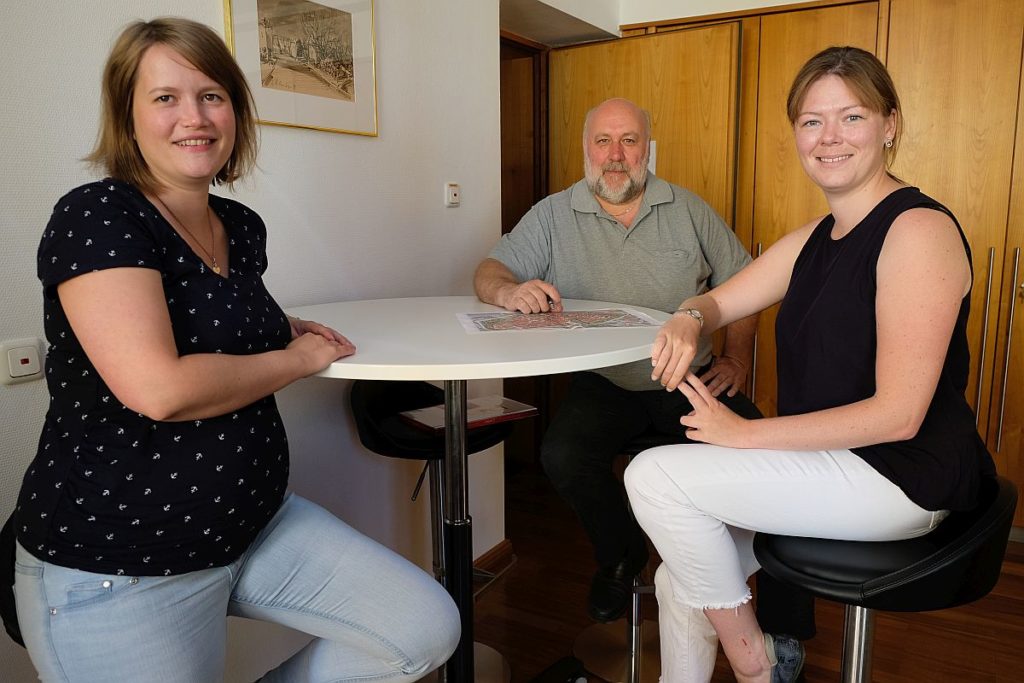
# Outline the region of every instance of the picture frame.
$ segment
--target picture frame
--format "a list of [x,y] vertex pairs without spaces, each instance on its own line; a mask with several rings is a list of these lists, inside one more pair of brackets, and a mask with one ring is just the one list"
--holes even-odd
[[263,124],[369,136],[378,136],[377,117],[373,0],[224,0],[226,42],[244,73],[254,97],[259,123]]

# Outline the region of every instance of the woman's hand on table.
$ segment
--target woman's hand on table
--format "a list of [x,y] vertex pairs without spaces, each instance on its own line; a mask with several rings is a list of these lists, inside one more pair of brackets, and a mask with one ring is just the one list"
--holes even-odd
[[347,342],[343,343],[329,339],[319,334],[313,333],[306,333],[295,339],[288,345],[287,350],[298,353],[302,357],[303,369],[303,376],[308,376],[320,371],[339,359],[353,354],[355,350],[354,346]]
[[289,317],[289,321],[293,337],[287,348],[291,351],[299,352],[303,356],[305,368],[309,370],[304,375],[311,375],[322,370],[336,360],[354,354],[356,349],[352,342],[335,330],[320,323]]
[[337,343],[350,346],[352,350],[347,355],[351,355],[355,350],[354,344],[339,332],[318,322],[305,320],[289,316],[288,318],[290,325],[292,338],[293,340],[307,333],[315,334],[323,337],[328,340],[337,342]]
[[686,315],[673,315],[660,329],[652,346],[651,356],[653,369],[651,379],[659,382],[669,391],[675,390],[683,381],[695,356],[702,323],[694,318]]

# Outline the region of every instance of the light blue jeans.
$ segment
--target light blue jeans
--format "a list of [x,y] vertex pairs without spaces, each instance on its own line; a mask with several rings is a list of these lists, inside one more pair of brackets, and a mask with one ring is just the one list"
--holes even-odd
[[316,636],[309,644],[262,678],[263,682],[414,681],[445,662],[459,641],[460,618],[449,595],[430,576],[400,556],[360,534],[322,508],[292,494],[245,554],[231,565],[169,577],[136,577],[96,574],[44,563],[17,546],[15,590],[20,627],[33,663],[44,683],[216,683],[224,678],[227,614],[273,622]]

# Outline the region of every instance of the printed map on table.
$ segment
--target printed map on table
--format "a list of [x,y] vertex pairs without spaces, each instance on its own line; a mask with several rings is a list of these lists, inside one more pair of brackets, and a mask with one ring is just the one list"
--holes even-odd
[[660,326],[660,322],[638,311],[627,309],[598,309],[600,310],[570,311],[551,313],[525,314],[517,312],[500,311],[456,314],[465,331],[471,333],[507,331],[566,329],[625,328]]

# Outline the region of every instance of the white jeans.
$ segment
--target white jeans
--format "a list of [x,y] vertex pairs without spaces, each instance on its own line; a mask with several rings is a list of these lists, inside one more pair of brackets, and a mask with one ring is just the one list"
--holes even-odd
[[660,614],[662,682],[707,682],[713,672],[718,639],[702,610],[738,607],[752,598],[746,579],[760,568],[751,549],[755,532],[864,541],[880,541],[910,538],[928,533],[947,515],[946,511],[926,511],[915,504],[896,486],[850,451],[779,451],[756,449],[735,449],[703,444],[686,444],[653,448],[637,456],[626,470],[625,482],[634,514],[664,560],[655,578]]

